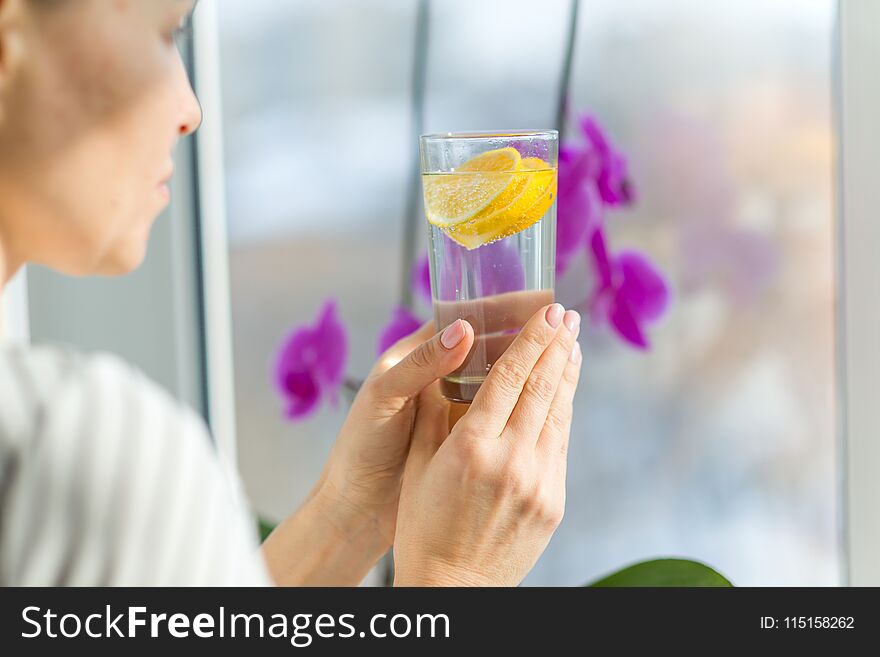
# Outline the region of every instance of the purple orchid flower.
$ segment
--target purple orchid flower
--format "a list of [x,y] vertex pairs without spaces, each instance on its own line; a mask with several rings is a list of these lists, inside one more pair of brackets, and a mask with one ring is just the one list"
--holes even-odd
[[614,255],[609,252],[604,230],[605,209],[632,204],[635,199],[634,189],[630,181],[626,158],[612,146],[611,141],[596,119],[590,115],[583,115],[578,122],[583,139],[579,142],[565,142],[560,146],[557,218],[557,275],[563,275],[576,255],[586,251],[599,282],[589,298],[589,310],[595,319],[607,321],[621,338],[635,347],[645,349],[649,346],[644,326],[659,318],[668,306],[669,288],[662,275],[646,257],[636,251],[627,251]]
[[589,159],[585,150],[565,144],[559,150],[559,165],[557,202],[556,271],[560,276],[567,270],[572,257],[581,251],[585,247],[588,235],[600,224],[602,216],[602,203],[595,190],[588,167]]
[[579,142],[564,142],[559,149],[559,167],[557,219],[557,253],[556,270],[560,276],[567,270],[572,257],[588,246],[589,237],[603,222],[605,207],[628,205],[634,201],[634,190],[629,178],[626,158],[613,148],[607,136],[595,118],[585,114],[579,121],[583,140]]
[[634,191],[628,179],[628,170],[626,158],[612,147],[607,136],[594,117],[585,114],[580,121],[580,127],[587,141],[591,147],[594,159],[594,173],[598,191],[604,203],[609,206],[628,205],[634,201]]
[[284,415],[291,420],[299,420],[311,415],[317,408],[322,398],[327,398],[334,407],[337,402],[339,389],[344,380],[348,349],[348,340],[346,330],[337,317],[335,300],[327,300],[315,324],[295,329],[283,342],[275,363],[275,386],[285,403]]
[[645,324],[658,320],[665,311],[669,302],[669,286],[660,272],[644,255],[634,251],[624,251],[612,257],[609,253],[603,229],[598,229],[593,232],[590,242],[598,283],[590,302],[590,311],[594,318],[607,320],[621,338],[639,349],[647,349],[649,344],[645,331]]
[[378,341],[377,353],[382,354],[391,346],[401,339],[413,333],[422,326],[423,321],[421,320],[405,307],[400,306],[395,309],[389,322],[383,330]]

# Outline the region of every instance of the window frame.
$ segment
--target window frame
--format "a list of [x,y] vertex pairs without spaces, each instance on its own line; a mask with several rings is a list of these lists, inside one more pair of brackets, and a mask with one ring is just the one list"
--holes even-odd
[[203,341],[206,410],[205,416],[217,446],[234,462],[237,458],[231,303],[223,146],[222,103],[217,3],[201,3],[193,18],[193,33],[188,62],[192,83],[202,107],[203,119],[192,143],[194,149],[190,171],[197,206],[195,222],[198,227],[202,312],[204,330]]
[[880,585],[880,433],[880,404],[876,398],[880,383],[880,306],[876,301],[880,272],[880,262],[875,254],[880,242],[880,223],[875,215],[880,203],[880,132],[880,76],[876,75],[875,63],[880,60],[880,4],[872,0],[839,0],[835,40],[834,85],[837,143],[836,163],[837,191],[836,243],[837,275],[837,406],[839,429],[840,524],[844,540],[844,582],[854,586]]

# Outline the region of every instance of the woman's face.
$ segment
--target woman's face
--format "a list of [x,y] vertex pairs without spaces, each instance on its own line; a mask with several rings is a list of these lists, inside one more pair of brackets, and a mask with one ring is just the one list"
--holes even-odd
[[152,222],[169,201],[168,183],[172,172],[172,152],[178,139],[194,130],[202,117],[175,43],[175,34],[192,9],[194,0],[0,0],[0,244],[11,262],[39,262],[70,274],[121,273],[135,269],[142,262]]

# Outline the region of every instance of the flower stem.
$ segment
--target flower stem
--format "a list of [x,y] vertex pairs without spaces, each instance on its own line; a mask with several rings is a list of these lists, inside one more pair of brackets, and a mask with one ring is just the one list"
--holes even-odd
[[[406,201],[404,219],[403,250],[401,284],[399,300],[401,305],[408,307],[412,304],[412,289],[410,283],[410,275],[417,256],[418,240],[422,230],[419,208],[421,196],[421,182],[418,149],[414,148],[411,154],[410,176],[406,189]],[[416,11],[415,38],[415,49],[412,76],[412,89],[410,103],[411,143],[415,146],[424,127],[428,48],[428,42],[430,35],[430,8],[428,0],[419,0]]]
[[579,0],[571,0],[567,39],[563,59],[563,66],[559,83],[559,93],[557,101],[556,128],[561,140],[564,133],[567,111],[573,55],[576,38]]
[[363,384],[362,380],[350,378],[346,378],[343,382],[343,388],[348,391],[354,394],[357,394]]

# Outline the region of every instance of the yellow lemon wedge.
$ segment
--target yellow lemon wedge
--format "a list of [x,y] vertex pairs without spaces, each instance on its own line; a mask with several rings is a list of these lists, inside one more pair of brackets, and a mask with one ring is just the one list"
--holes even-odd
[[429,222],[443,230],[449,237],[470,250],[520,232],[540,220],[552,204],[556,193],[557,171],[538,157],[520,158],[516,149],[506,148],[486,152],[465,163],[453,174],[440,174],[425,182],[426,214]]
[[452,173],[428,174],[423,177],[426,217],[431,224],[445,229],[469,220],[495,202],[507,203],[503,195],[513,181],[514,173],[520,168],[521,158],[519,152],[512,148],[503,148],[485,152],[469,160]]

